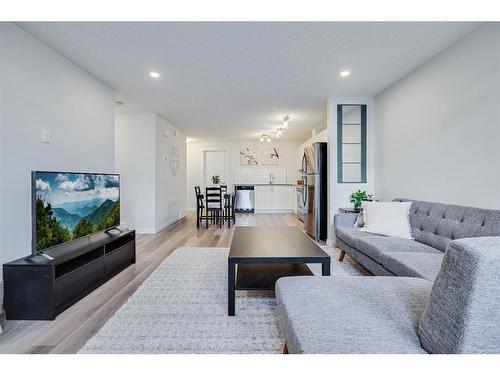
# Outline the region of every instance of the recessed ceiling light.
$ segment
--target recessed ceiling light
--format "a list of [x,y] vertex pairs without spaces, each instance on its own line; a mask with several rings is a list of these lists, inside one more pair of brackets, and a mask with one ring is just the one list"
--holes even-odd
[[153,78],[159,78],[160,76],[161,75],[157,72],[154,71],[150,72],[150,76]]
[[340,74],[341,77],[348,77],[350,75],[350,71],[348,70],[343,70],[345,71],[341,71]]

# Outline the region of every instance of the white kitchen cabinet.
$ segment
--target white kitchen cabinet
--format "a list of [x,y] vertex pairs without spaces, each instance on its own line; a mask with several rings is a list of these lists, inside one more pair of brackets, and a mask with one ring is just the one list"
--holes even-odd
[[291,202],[291,193],[292,186],[271,186],[271,206],[272,210],[294,210]]
[[255,210],[260,211],[293,211],[294,207],[294,201],[293,186],[278,185],[255,185]]
[[261,186],[257,185],[254,187],[255,199],[255,210],[270,210],[271,208],[272,202],[270,186]]

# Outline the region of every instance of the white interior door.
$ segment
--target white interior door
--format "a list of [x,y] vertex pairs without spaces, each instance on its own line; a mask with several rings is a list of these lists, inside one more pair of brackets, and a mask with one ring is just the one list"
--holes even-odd
[[204,153],[204,182],[205,186],[213,185],[212,180],[212,176],[216,175],[220,176],[220,181],[227,184],[228,183],[227,162],[227,150],[205,150]]

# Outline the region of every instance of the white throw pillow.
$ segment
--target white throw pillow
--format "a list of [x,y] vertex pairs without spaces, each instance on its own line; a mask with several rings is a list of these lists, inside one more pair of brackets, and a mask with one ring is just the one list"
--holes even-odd
[[409,220],[409,213],[412,202],[369,202],[367,201],[362,204],[363,210],[364,226],[361,230],[372,233],[377,234],[408,239],[414,239],[411,235],[411,230]]

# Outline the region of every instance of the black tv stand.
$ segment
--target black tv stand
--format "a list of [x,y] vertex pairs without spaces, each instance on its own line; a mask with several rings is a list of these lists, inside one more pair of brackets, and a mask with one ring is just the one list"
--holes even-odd
[[57,315],[78,301],[127,267],[136,261],[135,230],[120,230],[120,233],[102,232],[89,236],[46,250],[44,254],[49,255],[53,261],[40,254],[28,256],[3,265],[4,291],[4,305],[7,320],[54,320]]

